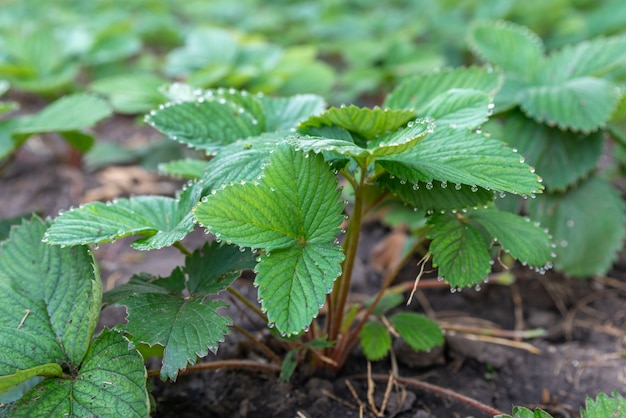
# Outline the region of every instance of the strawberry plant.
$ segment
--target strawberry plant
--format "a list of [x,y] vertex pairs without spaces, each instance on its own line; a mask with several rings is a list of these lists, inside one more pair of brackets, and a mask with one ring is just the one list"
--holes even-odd
[[[504,86],[495,96],[495,112],[497,116],[484,128],[493,132],[501,132],[504,140],[522,154],[528,163],[536,167],[543,177],[546,193],[525,203],[524,209],[532,219],[549,228],[557,245],[555,267],[570,275],[582,278],[607,272],[623,244],[625,217],[625,207],[619,190],[611,184],[600,163],[607,146],[607,137],[623,140],[626,100],[622,90],[626,75],[626,36],[617,36],[586,41],[546,54],[543,42],[527,28],[512,23],[484,21],[475,23],[470,30],[469,43],[478,56],[502,69],[504,74]],[[519,202],[512,200],[505,204],[513,210],[518,210]]]
[[[374,334],[386,333],[378,321],[394,303],[379,304],[395,275],[386,276],[375,298],[366,305],[351,304],[349,294],[360,231],[365,215],[386,200],[400,200],[424,214],[427,224],[414,244],[430,242],[430,254],[441,275],[454,289],[478,285],[489,275],[496,252],[503,251],[538,269],[550,268],[552,251],[548,233],[526,219],[497,209],[492,202],[503,193],[533,197],[542,192],[540,179],[515,151],[477,129],[491,114],[493,95],[500,85],[502,75],[489,69],[474,68],[442,71],[413,79],[389,95],[383,108],[338,107],[325,110],[323,100],[311,94],[276,99],[234,90],[171,90],[172,101],[147,116],[148,122],[175,140],[213,156],[198,179],[174,197],[138,196],[106,203],[94,202],[66,212],[56,219],[44,238],[49,244],[66,245],[98,244],[137,234],[145,236],[131,244],[135,249],[148,250],[174,245],[183,250],[192,266],[207,263],[204,279],[196,277],[196,268],[187,264],[164,280],[139,275],[119,290],[113,301],[128,307],[130,324],[123,327],[136,342],[164,346],[162,378],[175,378],[178,371],[195,362],[195,356],[217,347],[230,322],[215,311],[220,305],[208,306],[206,298],[223,290],[238,294],[230,285],[235,276],[224,272],[240,271],[244,265],[254,270],[260,307],[245,303],[298,354],[313,352],[315,360],[337,370],[360,337],[365,350],[372,359],[385,356],[390,344],[373,349]],[[401,337],[416,349],[427,349],[442,342],[441,332],[428,318],[409,312],[392,314],[388,319]],[[198,223],[214,236],[216,243],[194,254],[179,243]],[[150,317],[154,306],[170,306],[168,314],[150,323],[137,319]],[[199,339],[180,345],[181,335],[189,335],[188,326],[200,331]],[[247,253],[255,254],[252,264],[238,264]],[[316,319],[323,308],[325,321]],[[219,283],[205,283],[210,276]],[[345,186],[342,197],[339,178]],[[217,262],[214,273],[208,268]]]

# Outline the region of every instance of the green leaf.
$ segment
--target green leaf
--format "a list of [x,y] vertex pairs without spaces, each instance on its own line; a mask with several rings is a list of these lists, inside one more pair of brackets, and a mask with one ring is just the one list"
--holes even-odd
[[120,303],[126,306],[128,311],[127,324],[118,327],[132,334],[133,340],[152,345],[158,344],[165,347],[160,376],[162,380],[170,379],[175,380],[180,369],[184,369],[189,364],[195,364],[197,358],[205,356],[209,350],[216,353],[219,342],[223,341],[224,337],[228,332],[228,327],[231,323],[230,318],[222,316],[218,313],[217,309],[227,306],[223,301],[204,301],[202,297],[187,299],[174,295],[159,293],[143,293],[124,298]]
[[556,125],[563,129],[570,129],[576,131],[588,132],[593,131],[605,125],[618,105],[621,96],[619,87],[607,80],[590,77],[580,77],[557,84],[543,85],[526,89],[520,96],[520,105],[526,114],[539,122],[544,122],[551,126]]
[[259,287],[259,297],[271,323],[275,323],[278,330],[286,334],[295,334],[307,326],[325,300],[325,295],[331,291],[334,279],[340,274],[340,264],[343,259],[341,248],[333,243],[343,218],[336,178],[320,155],[309,155],[296,151],[287,144],[281,144],[272,154],[259,183],[233,184],[206,197],[194,210],[196,219],[218,238],[244,247],[263,248],[267,251],[260,259],[257,269],[256,283]]
[[311,127],[330,126],[337,126],[356,134],[368,141],[384,134],[396,131],[407,124],[410,120],[415,119],[415,112],[411,110],[397,110],[383,109],[376,107],[372,109],[368,108],[362,108],[352,105],[338,108],[334,107],[329,109],[324,113],[318,116],[312,116],[300,125],[298,129],[306,129]]
[[423,315],[411,312],[399,312],[389,317],[390,321],[403,340],[411,347],[415,350],[420,351],[424,351],[429,350],[444,343],[444,338],[441,329],[435,321]]
[[176,178],[189,179],[196,179],[200,178],[204,175],[207,164],[207,160],[202,160],[186,158],[186,159],[175,160],[159,164],[159,172]]
[[246,140],[237,141],[231,144],[221,148],[219,153],[207,165],[203,176],[200,182],[203,186],[203,194],[207,194],[221,187],[231,183],[250,182],[257,181],[262,174],[264,166],[269,162],[270,154],[275,149],[277,144],[274,136],[264,135],[260,137],[250,138]]
[[200,187],[195,184],[181,192],[178,198],[159,196],[139,196],[128,199],[120,199],[113,202],[92,202],[75,209],[70,210],[59,215],[48,230],[44,238],[49,244],[64,245],[72,245],[109,242],[128,236],[140,234],[148,236],[137,240],[131,244],[133,248],[140,250],[147,250],[156,249],[171,245],[182,239],[194,229],[194,223],[191,210],[199,199]]
[[391,174],[402,180],[415,184],[419,182],[428,183],[434,180],[442,182],[464,184],[517,194],[528,194],[539,193],[542,188],[538,181],[539,177],[527,165],[520,161],[520,156],[501,142],[483,135],[465,130],[438,129],[414,147],[401,154],[378,159],[378,163]]
[[529,216],[551,231],[557,256],[554,261],[555,268],[573,276],[583,278],[598,274],[604,274],[611,266],[623,244],[625,219],[624,214],[626,208],[619,192],[606,180],[597,176],[592,176],[565,193],[549,193],[528,201],[527,207]]
[[512,213],[501,211],[493,207],[468,211],[467,218],[476,221],[485,228],[495,241],[499,243],[505,251],[523,263],[540,269],[540,270],[551,267],[552,251],[550,235],[538,226],[530,222],[530,218],[525,219]]
[[451,214],[439,214],[431,217],[429,223],[432,227],[428,236],[432,241],[429,250],[433,257],[433,265],[439,269],[439,276],[444,278],[453,287],[463,287],[479,284],[487,277],[491,270],[491,257],[488,250],[488,243],[478,229]]
[[255,264],[255,260],[250,251],[244,251],[234,246],[222,245],[215,242],[206,245],[201,249],[196,250],[191,256],[186,258],[183,271],[188,277],[186,283],[186,287],[191,294],[216,294],[225,289],[237,278],[242,270],[250,270],[254,268]]
[[518,113],[516,113],[507,117],[501,129],[507,134],[507,142],[519,152],[525,159],[527,163],[536,168],[537,172],[541,174],[545,187],[552,191],[562,191],[594,170],[604,149],[604,139],[601,133],[586,135],[564,131],[535,123]]
[[72,380],[60,379],[47,379],[40,383],[14,404],[11,410],[11,417],[56,416],[103,416],[149,417],[149,402],[146,386],[146,372],[141,355],[134,349],[127,339],[117,332],[105,329],[95,340],[86,354],[76,378]]
[[58,377],[62,375],[63,371],[60,365],[56,363],[49,363],[32,367],[25,370],[16,370],[14,374],[0,376],[0,394],[6,392],[10,389],[36,376],[53,377]]
[[298,364],[297,357],[300,350],[297,348],[289,351],[287,353],[283,359],[281,366],[280,377],[279,375],[279,380],[285,382],[289,381],[295,370]]
[[486,121],[490,115],[493,107],[492,103],[492,96],[480,90],[466,89],[451,89],[436,97],[431,101],[419,109],[419,115],[434,118],[438,127],[444,127],[449,126],[457,129],[478,127]]
[[541,39],[526,27],[505,21],[478,21],[470,26],[468,41],[472,50],[484,60],[498,66],[504,70],[524,79],[528,79],[544,61],[544,47]]
[[434,130],[434,122],[430,119],[426,118],[413,121],[409,121],[406,128],[400,129],[395,132],[380,136],[368,143],[366,148],[360,146],[349,140],[320,138],[296,137],[291,141],[295,147],[308,151],[331,153],[358,158],[363,158],[370,157],[374,159],[385,156],[395,155],[403,152],[413,147]]
[[260,135],[265,129],[265,116],[258,100],[246,92],[219,89],[199,92],[195,101],[191,102],[180,102],[161,105],[158,110],[152,111],[146,119],[149,124],[171,138],[193,148],[201,149],[211,153],[217,153],[221,147],[237,140]]
[[107,103],[102,99],[94,95],[81,93],[63,97],[51,104],[35,115],[20,120],[19,126],[12,134],[29,135],[47,132],[55,132],[59,131],[64,132],[84,129],[90,127],[99,121],[111,115],[111,111]]
[[434,181],[428,184],[422,183],[413,184],[406,182],[403,183],[386,175],[381,178],[381,183],[408,205],[414,208],[433,211],[448,210],[456,210],[485,204],[494,200],[494,193],[482,188],[476,188],[472,189],[470,186],[461,184],[451,184]]
[[545,64],[540,70],[539,78],[545,85],[559,84],[568,80],[585,77],[604,77],[610,72],[626,63],[626,35],[607,38],[599,38],[588,41],[581,42],[575,45],[570,45],[550,55]]
[[297,95],[290,97],[261,97],[259,100],[266,118],[266,129],[268,132],[288,130],[295,127],[301,122],[313,115],[319,114],[323,112],[326,105],[324,101],[320,96],[309,94],[307,95]]
[[536,409],[533,411],[525,407],[517,406],[513,408],[513,416],[507,415],[500,415],[496,417],[498,418],[500,417],[505,418],[553,418],[551,415],[544,411],[539,409]]
[[626,415],[626,399],[617,392],[613,392],[612,396],[602,393],[600,393],[594,401],[591,397],[586,399],[586,409],[581,411],[581,417],[584,418],[620,417]]
[[147,273],[137,274],[132,276],[127,283],[115,287],[105,292],[103,296],[103,305],[107,306],[118,302],[129,296],[146,293],[161,293],[165,294],[172,293],[180,293],[185,287],[185,276],[181,269],[177,267],[168,278],[164,278],[155,277]]
[[490,68],[465,68],[445,69],[441,71],[409,78],[398,85],[386,98],[383,106],[394,109],[405,109],[409,108],[417,110],[419,115],[425,114],[422,109],[438,97],[452,89],[469,89],[481,91],[491,96],[496,93],[501,83],[501,74]]
[[385,326],[380,321],[370,321],[363,326],[359,334],[361,347],[367,359],[371,361],[376,361],[385,357],[388,353],[391,347],[391,337]]
[[86,153],[92,148],[95,143],[95,139],[92,135],[79,131],[67,131],[58,133],[62,136],[68,143],[70,145],[77,150],[82,153]]
[[81,363],[95,329],[99,314],[101,297],[101,281],[91,254],[86,247],[64,248],[45,245],[41,241],[48,223],[34,217],[30,222],[24,222],[21,226],[13,228],[10,238],[0,245],[0,326],[3,330],[0,334],[0,374],[9,374],[44,364],[70,362],[77,365]]
[[153,74],[125,74],[121,75],[108,77],[97,80],[90,85],[89,89],[107,97],[113,108],[116,112],[124,114],[135,114],[147,112],[161,104],[166,100],[163,94],[159,93],[159,88],[167,81]]

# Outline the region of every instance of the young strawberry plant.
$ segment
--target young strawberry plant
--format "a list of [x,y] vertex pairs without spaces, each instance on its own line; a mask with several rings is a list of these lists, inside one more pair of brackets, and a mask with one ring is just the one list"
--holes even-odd
[[[613,186],[604,171],[600,160],[607,151],[607,136],[620,140],[625,138],[624,129],[626,100],[622,90],[626,75],[626,35],[586,41],[546,54],[544,45],[540,38],[525,27],[502,21],[492,22],[476,22],[470,30],[469,44],[478,56],[502,69],[504,73],[504,86],[495,96],[495,117],[484,129],[502,133],[501,137],[524,156],[543,176],[546,193],[525,203],[524,209],[532,219],[549,228],[557,245],[555,267],[570,275],[582,278],[607,272],[623,245],[625,217],[625,207],[619,190]],[[517,200],[504,203],[513,210],[519,210],[519,204]]]
[[[426,245],[440,276],[454,289],[480,285],[489,273],[500,250],[537,269],[550,268],[552,257],[550,237],[544,229],[515,214],[498,210],[492,201],[503,193],[533,198],[543,190],[538,175],[505,143],[482,133],[479,128],[491,116],[493,94],[500,88],[501,74],[488,68],[446,70],[411,79],[389,95],[383,108],[342,107],[326,109],[322,99],[313,95],[271,98],[234,90],[170,90],[174,100],[148,115],[148,122],[177,141],[210,154],[204,173],[173,197],[138,196],[106,203],[92,202],[60,214],[40,238],[56,251],[86,251],[84,244],[96,245],[135,235],[140,236],[131,247],[146,251],[174,245],[186,255],[186,262],[164,278],[141,274],[105,295],[105,302],[127,306],[127,323],[101,335],[129,338],[137,347],[156,346],[162,349],[161,379],[175,379],[181,370],[192,369],[198,358],[216,350],[231,326],[253,339],[249,333],[218,311],[226,305],[217,295],[225,290],[267,325],[288,353],[283,361],[261,341],[254,342],[273,362],[266,369],[282,367],[282,378],[288,378],[300,360],[339,370],[359,340],[368,359],[384,358],[391,346],[391,330],[416,350],[427,350],[444,342],[436,322],[416,312],[391,312],[403,299],[387,291],[398,271],[387,274],[370,301],[363,303],[352,301],[349,294],[363,218],[384,202],[399,200],[425,216],[425,228],[414,238],[415,246]],[[24,366],[8,360],[5,375],[54,363],[68,366],[67,377],[71,382],[80,377],[79,361],[54,358]],[[243,270],[254,270],[259,305],[245,298],[232,284]],[[215,240],[192,253],[180,242],[199,223]],[[38,386],[25,393],[30,405],[38,404]],[[76,298],[67,296],[57,304],[72,306]],[[8,267],[5,281],[16,277]],[[27,376],[50,374],[37,369]],[[98,297],[87,297],[99,306]],[[31,284],[35,275],[23,279]]]

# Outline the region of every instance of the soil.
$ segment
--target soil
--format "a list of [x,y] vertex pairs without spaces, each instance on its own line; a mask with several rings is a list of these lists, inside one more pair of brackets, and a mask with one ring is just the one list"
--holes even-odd
[[[422,418],[435,417],[484,417],[492,415],[441,394],[408,385],[401,379],[387,387],[389,374],[438,385],[510,414],[513,405],[543,408],[557,417],[578,417],[586,396],[617,391],[626,396],[626,258],[624,254],[606,276],[575,280],[550,271],[545,276],[515,265],[512,270],[516,282],[508,285],[487,284],[479,291],[466,289],[454,294],[442,287],[419,290],[413,303],[405,309],[426,313],[446,325],[446,346],[428,353],[414,353],[399,341],[394,342],[393,356],[371,365],[375,381],[367,381],[367,361],[357,347],[340,374],[314,373],[305,366],[299,368],[289,382],[279,382],[277,375],[245,370],[208,371],[179,377],[175,383],[152,380],[156,405],[153,417],[344,417],[375,416],[384,402],[386,409],[377,416]],[[0,177],[0,219],[31,212],[54,217],[61,210],[88,200],[147,193],[171,194],[180,184],[150,173],[137,166],[117,166],[91,173],[74,164],[67,147],[54,137],[30,139]],[[145,272],[166,275],[184,259],[177,250],[169,249],[146,253],[130,249],[127,239],[97,249],[105,289],[124,282],[134,273]],[[381,278],[369,261],[372,248],[391,233],[373,220],[367,227],[354,280],[356,293],[373,293]],[[129,139],[146,145],[159,136],[147,128],[138,129],[133,118],[116,117],[97,127],[99,139],[127,143]],[[215,355],[209,355],[204,361],[239,359],[269,361],[234,330]],[[468,328],[514,330],[546,329],[546,335],[532,340],[492,339],[478,333],[468,333]],[[107,308],[102,315],[101,326],[111,326],[124,320],[124,312],[120,308]],[[231,316],[260,338],[266,337],[261,326],[233,311]],[[398,283],[414,281],[417,272],[417,266],[413,263],[404,269]],[[243,291],[256,300],[250,277],[244,277],[235,282]],[[197,248],[206,237],[198,231],[185,240],[190,248]],[[368,401],[368,390],[373,392],[373,402]],[[158,363],[151,360],[148,367],[158,367]]]

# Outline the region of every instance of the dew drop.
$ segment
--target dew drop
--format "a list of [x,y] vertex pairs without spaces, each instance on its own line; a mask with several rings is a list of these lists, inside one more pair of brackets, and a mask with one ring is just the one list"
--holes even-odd
[[560,243],[561,247],[565,248],[566,247],[568,246],[568,241],[566,240],[562,240]]
[[304,328],[303,326],[303,331],[304,333],[308,333],[309,331],[309,326],[305,326]]
[[429,190],[433,189],[433,184],[431,182],[427,182],[426,184],[426,188]]
[[414,190],[419,190],[419,186],[417,183],[413,185],[412,188]]
[[269,329],[270,328],[271,329],[275,327],[275,323],[271,322],[270,321],[267,325]]
[[471,187],[471,191],[473,192],[477,192],[478,191],[478,187],[476,185],[472,185]]
[[570,228],[574,226],[574,220],[571,219],[566,222],[567,227],[571,227]]
[[519,158],[519,162],[523,164],[524,162],[525,164],[525,159],[523,156]]
[[447,182],[445,181],[444,180],[441,184],[441,188],[447,188]]
[[462,187],[462,185],[458,183],[456,185],[455,183],[455,188],[456,190],[460,190]]

